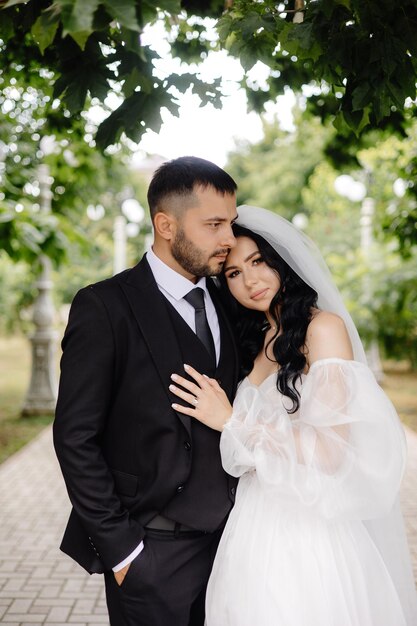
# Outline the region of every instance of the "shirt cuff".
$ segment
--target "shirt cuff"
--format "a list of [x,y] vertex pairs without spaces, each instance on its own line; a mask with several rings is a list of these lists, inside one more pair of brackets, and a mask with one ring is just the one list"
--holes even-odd
[[132,562],[142,551],[144,547],[144,544],[142,540],[141,542],[133,552],[121,562],[112,568],[113,572],[117,572],[124,568],[124,567]]

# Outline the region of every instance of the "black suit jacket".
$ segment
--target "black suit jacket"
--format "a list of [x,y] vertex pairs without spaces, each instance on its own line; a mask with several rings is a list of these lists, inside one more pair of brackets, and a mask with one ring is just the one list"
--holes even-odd
[[[102,572],[112,568],[134,550],[145,535],[143,526],[171,500],[178,486],[187,482],[191,468],[191,456],[185,443],[192,439],[190,418],[174,411],[170,405],[176,398],[169,392],[170,374],[183,372],[179,346],[171,325],[165,301],[144,258],[138,265],[110,279],[82,289],[74,299],[62,345],[61,377],[54,427],[54,444],[73,507],[61,548],[90,572]],[[216,295],[216,288],[209,279],[209,288],[218,313],[222,314]],[[232,366],[235,372],[232,397],[237,384],[237,352]]]

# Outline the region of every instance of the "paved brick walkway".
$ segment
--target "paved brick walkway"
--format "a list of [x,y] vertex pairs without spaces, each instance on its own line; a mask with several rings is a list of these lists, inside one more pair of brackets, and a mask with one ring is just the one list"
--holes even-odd
[[102,577],[89,575],[59,551],[58,547],[68,515],[69,504],[62,478],[52,447],[51,429],[48,428],[35,440],[0,466],[0,623],[4,626],[27,626],[35,624],[85,626],[109,626],[102,586]]
[[[89,576],[68,558],[61,554],[57,547],[67,518],[69,506],[59,469],[52,449],[51,432],[49,427],[35,440],[0,466],[0,623],[4,626],[30,626],[34,624],[44,624],[48,626],[67,624],[74,626],[108,626],[101,576]],[[407,430],[409,446],[409,463],[402,491],[403,509],[413,557],[414,572],[417,581],[417,435]]]

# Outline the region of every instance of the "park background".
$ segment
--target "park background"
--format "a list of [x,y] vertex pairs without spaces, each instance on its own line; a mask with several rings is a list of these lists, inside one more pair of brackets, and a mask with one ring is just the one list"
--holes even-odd
[[0,463],[11,463],[15,452],[51,424],[58,376],[59,346],[71,300],[78,289],[136,263],[149,245],[152,230],[145,195],[152,172],[166,159],[189,154],[211,159],[227,170],[238,183],[238,203],[267,207],[290,220],[314,240],[324,255],[369,352],[371,366],[411,434],[417,431],[417,132],[416,103],[417,55],[417,8],[414,1],[299,0],[251,2],[244,0],[161,0],[157,3],[133,0],[0,0]]

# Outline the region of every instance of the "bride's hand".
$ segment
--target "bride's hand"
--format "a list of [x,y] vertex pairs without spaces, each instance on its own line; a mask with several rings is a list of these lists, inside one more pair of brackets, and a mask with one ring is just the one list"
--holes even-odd
[[171,377],[175,384],[169,386],[170,391],[183,400],[192,405],[192,408],[173,403],[172,405],[176,411],[195,418],[207,426],[218,431],[222,431],[225,424],[232,414],[232,407],[225,393],[216,380],[202,375],[190,366],[184,364],[184,370],[197,382],[193,382],[173,373]]

